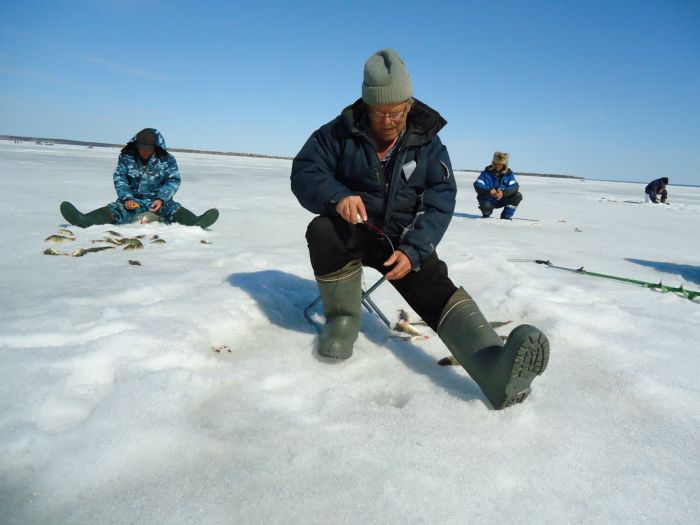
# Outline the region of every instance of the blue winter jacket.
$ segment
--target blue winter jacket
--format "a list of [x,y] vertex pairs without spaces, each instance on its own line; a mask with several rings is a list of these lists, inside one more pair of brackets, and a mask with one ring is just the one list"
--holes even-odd
[[172,155],[167,152],[165,142],[160,132],[156,129],[152,129],[157,139],[154,153],[144,165],[136,149],[136,137],[134,136],[121,151],[116,169],[113,176],[114,184],[119,199],[122,203],[130,199],[139,199],[146,200],[160,199],[165,202],[171,201],[179,187],[181,180],[176,160]]
[[416,99],[408,115],[406,130],[397,149],[391,172],[385,174],[376,154],[376,144],[367,132],[365,106],[361,99],[343,110],[341,115],[314,132],[292,162],[291,189],[303,207],[315,214],[336,215],[335,205],[350,194],[360,196],[366,208],[369,222],[381,228],[398,243],[398,248],[408,256],[415,271],[432,254],[449,225],[455,205],[456,187],[448,152],[436,133],[447,123],[437,112]]
[[474,183],[474,187],[479,196],[488,196],[491,189],[501,190],[506,198],[518,192],[519,186],[515,178],[515,174],[508,168],[505,172],[497,172],[492,165],[488,165],[481,173]]

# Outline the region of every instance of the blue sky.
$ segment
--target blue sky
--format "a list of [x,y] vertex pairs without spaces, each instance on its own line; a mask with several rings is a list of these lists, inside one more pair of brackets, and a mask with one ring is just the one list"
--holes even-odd
[[169,146],[294,156],[309,135],[360,95],[363,65],[368,56],[384,46],[398,49],[409,67],[416,97],[439,111],[449,122],[440,135],[448,147],[455,168],[476,169],[487,165],[495,148],[511,153],[511,167],[516,171],[570,174],[590,178],[641,181],[667,175],[673,183],[700,184],[696,158],[700,150],[700,1],[446,2],[311,1],[301,2],[201,2],[111,0],[0,2],[0,133],[123,143],[144,126],[161,129]]

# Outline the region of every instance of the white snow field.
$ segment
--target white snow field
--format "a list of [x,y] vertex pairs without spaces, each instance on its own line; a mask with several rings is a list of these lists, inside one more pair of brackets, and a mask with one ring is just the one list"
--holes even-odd
[[[536,325],[548,335],[552,346],[549,365],[524,404],[496,412],[461,367],[440,367],[435,362],[449,353],[436,335],[414,343],[398,340],[375,315],[364,312],[362,331],[352,359],[332,365],[315,357],[316,331],[303,319],[303,308],[318,296],[303,235],[312,215],[299,206],[288,186],[291,161],[176,153],[184,181],[175,199],[196,213],[218,206],[222,217],[210,230],[159,224],[71,228],[77,240],[56,246],[43,240],[65,225],[57,206],[66,199],[85,212],[115,200],[112,177],[119,149],[0,143],[2,247],[0,342],[0,524],[188,523],[477,524],[512,523],[697,523],[699,514],[700,300],[510,259],[547,259],[558,265],[700,290],[700,187],[669,186],[669,205],[641,204],[644,184],[519,177],[524,200],[515,216],[525,220],[480,219],[472,186],[476,173],[456,172],[459,190],[455,216],[438,250],[454,281],[468,289],[490,320],[514,322],[497,330],[504,335],[520,322]],[[42,255],[50,246],[66,252],[90,247],[110,229],[129,236],[157,234],[168,243],[126,252],[120,248],[74,257]],[[406,304],[388,283],[371,296],[392,321]],[[370,286],[379,276],[368,268],[364,282]]]

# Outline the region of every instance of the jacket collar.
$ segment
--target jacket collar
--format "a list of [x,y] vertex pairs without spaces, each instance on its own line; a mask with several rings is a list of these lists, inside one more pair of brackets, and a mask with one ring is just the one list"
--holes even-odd
[[512,170],[510,168],[506,168],[506,169],[500,172],[496,171],[493,165],[489,165],[484,170],[491,174],[498,177],[502,177],[507,175],[512,174]]
[[[448,122],[436,111],[420,101],[414,98],[408,117],[405,135],[403,142],[403,147],[422,145],[432,140]],[[361,98],[341,111],[341,117],[350,133],[354,135],[362,135],[369,136],[367,130],[365,105]]]

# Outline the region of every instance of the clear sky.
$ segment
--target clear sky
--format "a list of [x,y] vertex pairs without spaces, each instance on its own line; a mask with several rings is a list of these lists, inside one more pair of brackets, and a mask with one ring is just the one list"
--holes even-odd
[[408,65],[416,97],[439,111],[449,123],[441,133],[456,169],[477,169],[489,164],[493,150],[509,151],[513,170],[567,174],[604,179],[646,181],[663,175],[680,184],[700,184],[697,157],[700,153],[700,0],[450,2],[312,1],[207,2],[103,0],[79,1],[0,1],[0,133],[122,143],[143,127],[159,127],[169,146],[293,156],[312,132],[360,96],[363,65],[368,56],[385,46],[398,50]]

